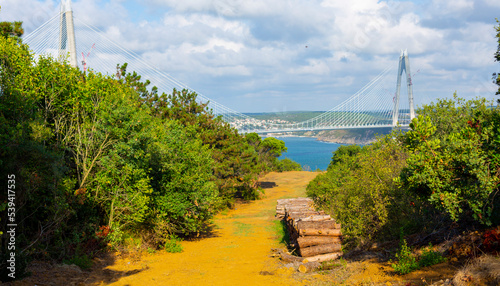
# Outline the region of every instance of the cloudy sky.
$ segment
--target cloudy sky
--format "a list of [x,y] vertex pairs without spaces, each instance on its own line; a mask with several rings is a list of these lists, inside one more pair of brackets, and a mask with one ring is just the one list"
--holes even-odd
[[[500,18],[500,0],[429,0],[397,1],[357,0],[348,1],[334,0],[142,0],[73,0],[72,4],[75,17],[98,28],[125,47],[152,62],[159,68],[209,98],[240,112],[279,112],[297,110],[328,110],[352,95],[389,66],[397,67],[400,50],[407,49],[410,56],[415,101],[418,105],[429,103],[437,98],[450,97],[456,90],[459,96],[469,99],[478,96],[495,99],[496,86],[491,83],[492,72],[500,72],[500,63],[494,62],[493,55],[497,47],[494,27],[496,23],[495,18]],[[29,33],[57,13],[60,0],[0,0],[0,21],[23,20],[25,32]]]

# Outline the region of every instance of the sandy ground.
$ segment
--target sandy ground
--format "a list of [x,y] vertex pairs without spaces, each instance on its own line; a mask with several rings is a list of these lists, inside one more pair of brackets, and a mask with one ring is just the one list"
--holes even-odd
[[438,265],[428,269],[418,270],[407,276],[396,276],[388,262],[380,262],[376,259],[368,259],[344,261],[335,269],[311,274],[300,274],[292,268],[287,268],[276,258],[271,257],[273,248],[284,248],[277,230],[280,225],[274,217],[277,199],[305,196],[305,186],[319,173],[313,172],[289,172],[285,173],[271,173],[260,180],[266,182],[275,182],[277,187],[266,189],[262,199],[244,204],[238,204],[234,210],[230,210],[217,216],[214,220],[215,227],[212,236],[190,241],[182,241],[184,251],[180,253],[168,253],[161,250],[151,254],[142,252],[135,255],[122,256],[118,253],[110,254],[106,257],[95,260],[91,271],[82,271],[74,265],[52,265],[45,263],[32,263],[29,269],[33,276],[11,284],[16,285],[177,285],[185,286],[190,285],[427,285],[441,279],[451,278],[457,269],[447,264]]

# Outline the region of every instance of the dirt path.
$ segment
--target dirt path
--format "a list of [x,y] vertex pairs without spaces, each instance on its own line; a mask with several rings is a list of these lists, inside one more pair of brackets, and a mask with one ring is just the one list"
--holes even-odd
[[181,253],[170,254],[162,252],[144,257],[139,263],[132,263],[127,259],[118,261],[108,268],[114,271],[125,272],[148,268],[136,274],[124,277],[110,285],[291,285],[292,283],[286,270],[279,270],[276,259],[269,257],[271,248],[279,246],[279,239],[276,235],[276,224],[274,219],[276,200],[283,197],[293,197],[303,193],[308,182],[315,177],[318,173],[304,172],[291,172],[286,174],[272,173],[261,180],[275,182],[278,186],[274,188],[265,190],[265,195],[263,199],[246,204],[239,205],[234,209],[216,217],[215,222],[216,226],[214,237],[205,238],[197,241],[186,241],[181,243],[185,250]]
[[184,249],[183,253],[168,253],[162,250],[152,254],[132,255],[125,257],[115,253],[100,261],[96,260],[91,272],[83,271],[73,265],[52,265],[42,262],[33,262],[28,270],[32,272],[32,276],[11,284],[16,285],[182,285],[297,285],[297,281],[292,278],[293,269],[281,268],[278,260],[269,256],[272,248],[281,247],[279,232],[281,225],[278,220],[274,219],[276,199],[301,196],[305,195],[305,186],[319,173],[309,172],[289,172],[285,173],[270,173],[260,181],[275,182],[277,187],[266,189],[262,199],[245,204],[240,204],[234,209],[219,215],[214,219],[215,227],[213,236],[193,241],[185,241],[181,243]]
[[270,173],[260,181],[275,182],[277,187],[265,190],[265,194],[261,200],[239,205],[234,209],[219,215],[214,219],[215,225],[213,236],[193,241],[185,241],[181,243],[184,249],[183,253],[168,253],[162,250],[152,254],[141,252],[123,257],[118,254],[112,254],[100,261],[96,260],[90,272],[82,271],[75,265],[50,265],[46,263],[32,263],[29,270],[33,276],[11,284],[19,285],[162,285],[289,285],[426,285],[444,278],[451,277],[456,269],[447,264],[437,265],[431,268],[419,270],[405,276],[395,276],[389,262],[378,262],[377,259],[343,261],[339,267],[329,272],[306,274],[297,273],[293,268],[282,267],[278,259],[270,257],[272,248],[284,248],[279,234],[280,222],[274,218],[277,199],[305,196],[305,186],[319,173],[313,172],[289,172],[285,173]]

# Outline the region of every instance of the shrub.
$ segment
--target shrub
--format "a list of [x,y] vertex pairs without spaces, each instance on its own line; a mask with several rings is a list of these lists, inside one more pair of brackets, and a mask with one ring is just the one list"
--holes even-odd
[[301,171],[302,169],[301,165],[298,163],[288,158],[284,158],[284,159],[278,161],[277,166],[277,170],[278,172],[293,171]]
[[399,142],[391,137],[384,137],[373,145],[362,147],[343,147],[334,152],[333,160],[326,173],[318,175],[307,187],[307,194],[314,199],[315,203],[342,224],[347,246],[367,242],[375,238],[385,228],[390,226],[392,233],[399,233],[400,220],[404,216],[409,216],[417,211],[409,207],[411,200],[406,192],[397,187],[393,179],[399,176],[401,169],[405,166],[406,152]]
[[407,245],[406,239],[402,239],[399,252],[395,255],[398,261],[390,266],[394,267],[393,268],[397,273],[402,275],[407,274],[419,268],[419,264],[416,259],[416,257],[412,254],[411,250]]
[[169,252],[170,253],[179,253],[183,251],[183,247],[182,246],[179,242],[180,242],[180,239],[175,236],[172,236],[165,242],[164,247],[165,251]]
[[439,252],[435,251],[432,250],[432,244],[429,244],[429,246],[423,250],[423,252],[419,259],[418,264],[419,262],[419,267],[423,267],[430,266],[441,263],[446,261],[446,258],[442,256],[443,255]]
[[451,219],[455,221],[472,218],[486,225],[491,225],[496,201],[495,197],[499,190],[500,152],[500,110],[491,107],[492,103],[482,99],[466,101],[455,96],[452,100],[439,100],[434,104],[424,106],[419,112],[419,116],[410,123],[411,130],[405,135],[405,143],[411,154],[407,161],[408,165],[401,174],[402,187],[409,190],[448,214]]
[[407,245],[406,240],[402,238],[401,240],[399,252],[395,255],[397,259],[397,263],[390,264],[397,273],[402,275],[407,274],[413,271],[423,267],[430,266],[446,261],[446,257],[445,259],[440,252],[434,251],[432,249],[432,244],[425,248],[420,256],[415,256]]

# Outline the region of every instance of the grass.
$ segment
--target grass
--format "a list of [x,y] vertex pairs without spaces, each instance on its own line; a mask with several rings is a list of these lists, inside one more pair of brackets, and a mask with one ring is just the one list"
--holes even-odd
[[247,236],[253,233],[252,225],[236,221],[234,223],[236,229],[234,233],[234,235],[243,236]]
[[273,220],[272,224],[267,227],[268,230],[272,233],[274,238],[276,239],[277,243],[284,245],[282,246],[286,246],[289,244],[290,240],[288,233],[286,230],[286,226],[282,220]]

